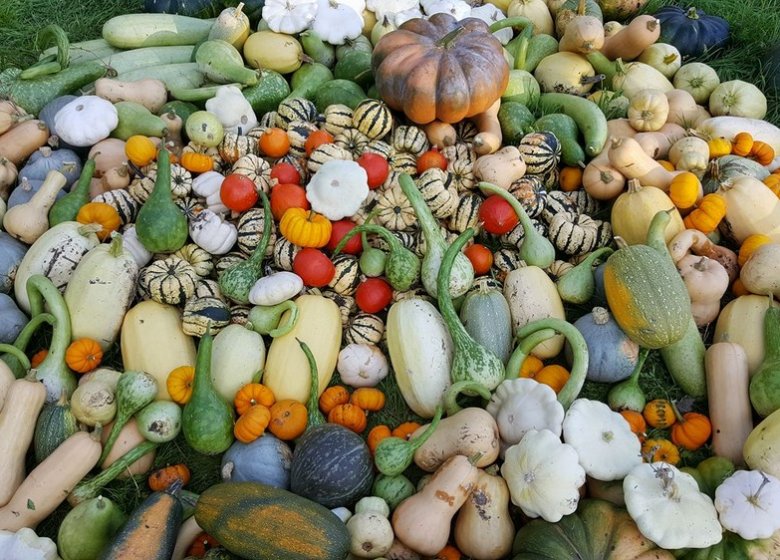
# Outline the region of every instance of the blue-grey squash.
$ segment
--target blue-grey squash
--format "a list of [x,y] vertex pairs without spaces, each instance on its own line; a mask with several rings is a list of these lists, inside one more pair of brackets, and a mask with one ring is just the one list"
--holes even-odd
[[[639,345],[628,338],[606,309],[602,307],[595,307],[591,312],[579,318],[573,325],[580,331],[587,344],[588,350],[588,361],[587,380],[606,383],[613,383],[628,378],[631,374],[637,362],[639,355]],[[565,350],[567,360],[571,365],[573,357],[571,349],[567,343]]]
[[[31,179],[20,179],[20,181],[11,193],[7,202],[7,208],[10,209],[17,205],[29,202],[42,186],[44,182],[43,180]],[[60,189],[56,195],[56,200],[64,197],[66,193],[66,189]]]
[[7,344],[12,344],[28,321],[27,316],[20,310],[13,299],[8,295],[4,293],[0,293],[0,343]]
[[19,180],[25,177],[30,180],[36,180],[43,181],[50,170],[54,169],[61,172],[66,177],[68,186],[77,181],[81,173],[82,168],[81,159],[74,151],[67,149],[60,149],[54,150],[47,146],[40,148],[31,155],[24,166],[19,171]]
[[[52,100],[44,106],[39,114],[38,118],[45,123],[50,131],[55,131],[54,119],[59,110],[78,97],[74,95],[62,95]],[[52,136],[49,142],[53,145],[63,148],[74,150],[78,153],[86,154],[89,147],[75,147],[63,141],[56,136]]]
[[268,433],[248,444],[235,441],[222,457],[221,470],[221,476],[224,481],[239,482],[256,482],[283,489],[290,489],[290,473],[293,454],[288,444],[269,433]]
[[459,315],[465,329],[475,341],[494,353],[500,359],[502,363],[506,363],[511,353],[513,344],[513,338],[511,314],[508,302],[500,290],[481,284],[478,288],[470,291],[466,295],[460,309]]
[[20,241],[12,237],[4,231],[0,231],[0,293],[8,293],[13,286],[18,267],[27,251],[28,246]]

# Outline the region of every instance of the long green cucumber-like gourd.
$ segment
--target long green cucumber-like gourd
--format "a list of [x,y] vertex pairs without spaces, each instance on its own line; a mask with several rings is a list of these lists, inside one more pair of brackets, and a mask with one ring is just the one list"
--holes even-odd
[[420,279],[420,259],[412,252],[401,244],[399,239],[382,226],[370,224],[363,224],[352,229],[340,240],[333,253],[335,255],[339,254],[349,240],[356,234],[370,233],[380,236],[388,245],[389,251],[384,263],[384,271],[389,283],[395,290],[406,291]]
[[378,471],[387,476],[394,476],[402,474],[412,463],[415,451],[427,441],[436,429],[442,417],[444,409],[441,404],[436,407],[435,414],[430,424],[421,435],[410,440],[393,436],[383,439],[378,445],[374,454],[374,461]]
[[587,99],[574,95],[563,93],[543,93],[540,97],[539,105],[544,113],[552,113],[561,112],[573,118],[584,138],[585,152],[590,156],[596,156],[603,150],[608,137],[607,118],[597,104]]
[[[96,60],[115,53],[124,52],[119,49],[108,44],[103,38],[82,41],[74,43],[69,43],[69,54],[70,64],[74,65],[83,62]],[[43,50],[38,59],[42,60],[53,55],[57,57],[58,47],[55,45]]]
[[56,200],[48,214],[50,228],[60,223],[67,221],[74,221],[78,213],[79,209],[90,201],[90,189],[91,181],[95,171],[96,163],[93,158],[89,158],[83,165],[82,172],[75,187],[68,193],[60,199]]
[[[433,297],[437,297],[438,291],[437,280],[441,263],[448,246],[440,231],[438,222],[433,216],[413,180],[408,174],[402,173],[399,178],[399,183],[403,191],[413,208],[422,230],[426,243],[426,253],[422,260],[421,269],[422,284],[427,293]],[[474,276],[473,266],[466,256],[462,254],[458,254],[455,259],[449,285],[449,292],[452,297],[456,298],[466,293],[473,282]]]
[[[251,309],[248,318],[247,327],[261,335],[268,335],[274,338],[285,335],[291,331],[297,322],[299,315],[299,309],[297,304],[292,300],[288,300],[272,306],[256,306]],[[282,326],[281,319],[286,311],[290,311],[290,315]]]
[[31,365],[29,360],[24,352],[15,346],[10,344],[0,344],[0,352],[5,352],[0,358],[0,360],[5,361],[6,356],[13,356],[19,363],[21,368],[27,371],[30,369]]
[[[448,418],[458,413],[462,408],[457,401],[458,396],[467,393],[474,394],[480,397],[486,402],[490,400],[492,395],[491,391],[487,390],[481,383],[468,380],[453,383],[446,392],[443,399],[444,409]],[[554,336],[551,332],[549,336]]]
[[319,376],[316,361],[308,345],[299,339],[296,339],[306,357],[309,367],[311,379],[310,395],[307,404],[307,409],[308,413],[306,430],[327,423],[319,407]]
[[69,41],[65,32],[61,27],[55,24],[50,24],[43,28],[38,34],[37,40],[39,44],[49,42],[53,42],[56,49],[56,53],[53,60],[47,58],[40,61],[24,71],[20,75],[20,79],[28,79],[58,72],[68,67],[70,63],[70,54]]
[[[57,321],[51,313],[40,313],[31,319],[23,328],[12,345],[20,352],[25,352],[30,342],[38,328],[44,324],[47,324],[53,327]],[[0,355],[0,360],[4,361],[16,379],[25,377],[30,367],[29,360],[25,361],[20,361],[18,353],[9,350],[5,350],[6,353]]]
[[519,343],[509,360],[506,368],[506,372],[519,372],[523,362],[537,344],[551,336],[550,330],[556,331],[565,337],[572,349],[573,358],[570,377],[563,388],[558,394],[558,400],[567,410],[580,392],[585,381],[588,368],[588,351],[587,344],[583,336],[571,323],[555,318],[547,318],[531,322],[518,330],[516,334]]
[[503,363],[492,351],[476,342],[466,330],[460,320],[455,309],[448,288],[452,267],[456,256],[460,254],[466,243],[473,237],[475,232],[473,228],[467,228],[450,246],[445,253],[438,275],[438,298],[439,308],[453,340],[454,350],[452,365],[450,374],[453,382],[472,381],[483,384],[487,389],[492,391],[504,380],[505,374]]
[[194,45],[182,45],[179,46],[148,47],[110,53],[106,56],[100,57],[101,61],[112,68],[118,75],[154,66],[177,64],[190,62],[194,49]]
[[181,45],[194,45],[201,41],[206,40],[214,21],[172,14],[128,14],[113,17],[104,23],[102,30],[102,37],[112,46],[125,49],[132,49],[142,47],[151,47]]
[[166,253],[176,251],[184,245],[188,236],[188,230],[187,219],[179,207],[171,199],[171,171],[170,156],[167,149],[163,148],[158,152],[157,167],[157,174],[153,191],[139,212],[136,221],[136,233],[139,240],[148,251]]
[[585,304],[593,297],[596,285],[593,270],[593,265],[596,260],[611,255],[614,251],[608,247],[603,247],[592,252],[581,262],[572,269],[567,272],[556,281],[556,286],[559,294],[562,300],[568,303],[577,304]]
[[270,209],[270,204],[265,193],[261,192],[264,214],[264,220],[263,235],[260,242],[248,259],[239,262],[225,270],[219,277],[218,284],[223,295],[240,304],[247,304],[250,290],[257,280],[262,277],[262,264],[271,234],[271,228],[273,221]]
[[536,230],[520,202],[506,190],[488,182],[480,182],[478,186],[482,191],[499,196],[508,202],[515,212],[525,232],[522,245],[519,250],[519,257],[529,265],[546,268],[552,264],[555,259],[555,248],[547,238]]
[[768,416],[780,408],[780,308],[772,306],[771,301],[764,317],[764,329],[765,355],[758,369],[751,377],[749,388],[750,400],[755,411],[762,417]]

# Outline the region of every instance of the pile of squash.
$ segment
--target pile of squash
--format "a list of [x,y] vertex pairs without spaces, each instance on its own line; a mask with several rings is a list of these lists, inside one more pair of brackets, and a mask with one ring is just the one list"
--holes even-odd
[[[0,559],[220,558],[327,559],[556,559],[621,560],[780,557],[780,280],[780,129],[767,121],[766,96],[752,83],[725,81],[695,57],[728,43],[728,22],[690,7],[637,15],[640,3],[617,0],[497,0],[475,7],[461,0],[257,0],[222,10],[215,20],[160,13],[118,15],[105,23],[102,38],[72,45],[57,25],[42,29],[40,40],[53,44],[31,68],[0,71],[0,517]],[[196,489],[191,465],[156,462],[160,448],[185,441],[192,453],[221,458],[220,483]],[[135,476],[146,501],[130,512],[108,497],[117,478]],[[640,383],[650,355],[674,383],[646,395]],[[206,2],[149,2],[149,12],[207,8]],[[54,541],[34,531],[52,515],[65,514]],[[404,411],[385,415],[392,394],[401,394]]]

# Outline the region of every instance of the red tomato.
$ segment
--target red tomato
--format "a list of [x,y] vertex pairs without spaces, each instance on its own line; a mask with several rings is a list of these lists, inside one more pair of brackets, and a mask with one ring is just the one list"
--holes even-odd
[[[350,231],[356,227],[355,223],[347,218],[339,221],[332,222],[332,229],[331,236],[327,244],[327,248],[331,251],[334,251],[336,247],[343,237]],[[362,250],[361,236],[357,234],[350,238],[343,248],[341,252],[355,255],[360,254]]]
[[384,280],[380,278],[368,278],[361,282],[355,291],[355,300],[358,307],[365,313],[376,313],[384,309],[391,303],[392,299],[393,291],[390,285]]
[[278,184],[282,184],[286,183],[300,185],[301,179],[300,173],[298,171],[292,164],[285,162],[280,162],[272,166],[270,174],[270,177],[277,180]]
[[223,180],[220,190],[220,197],[223,203],[231,210],[237,212],[243,212],[253,207],[258,199],[258,195],[255,184],[252,180],[243,175],[237,174],[230,174]]
[[284,183],[275,185],[271,190],[270,201],[272,214],[278,222],[288,208],[300,208],[309,209],[309,203],[306,197],[306,192],[304,188],[295,184]]
[[366,172],[368,176],[368,187],[373,190],[380,187],[385,181],[389,174],[389,165],[387,161],[383,156],[374,153],[366,152],[361,155],[356,161]]
[[324,287],[329,283],[335,274],[335,267],[330,259],[322,251],[312,248],[302,248],[296,255],[293,261],[293,272],[300,276],[306,286],[315,287]]
[[507,201],[497,195],[491,195],[482,204],[479,211],[479,218],[484,224],[485,230],[494,235],[502,235],[512,230],[518,224],[518,218],[514,210]]
[[469,246],[464,252],[466,256],[471,262],[476,275],[483,275],[488,273],[493,263],[493,254],[488,248],[483,245],[475,243]]
[[433,148],[423,153],[417,160],[417,170],[419,174],[430,168],[437,167],[446,171],[448,163],[445,157],[435,148]]

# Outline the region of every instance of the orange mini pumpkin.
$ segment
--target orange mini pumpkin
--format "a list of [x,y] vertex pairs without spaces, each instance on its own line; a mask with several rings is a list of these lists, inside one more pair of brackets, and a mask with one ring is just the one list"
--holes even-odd
[[204,173],[213,170],[213,159],[209,154],[188,151],[183,153],[182,154],[180,162],[185,169],[193,173]]
[[365,411],[358,406],[350,403],[338,405],[332,409],[328,415],[328,422],[341,425],[349,429],[358,434],[363,432],[367,425],[367,419]]
[[673,443],[682,448],[691,451],[698,449],[704,445],[709,439],[712,433],[712,426],[708,417],[703,414],[692,412],[688,412],[677,418],[679,420],[671,427],[671,439]]
[[405,422],[393,429],[391,435],[405,440],[409,440],[411,436],[415,431],[421,427],[421,424],[413,421]]
[[351,395],[350,402],[355,405],[359,406],[362,410],[374,412],[381,410],[385,404],[385,394],[379,389],[371,387],[362,387],[355,390]]
[[731,154],[732,148],[732,144],[725,137],[717,137],[719,138],[714,138],[708,141],[709,153],[709,158],[712,159]]
[[436,555],[434,560],[459,560],[462,558],[462,554],[458,549],[451,545],[448,545],[443,549]]
[[544,366],[542,360],[537,357],[533,355],[528,355],[523,362],[520,369],[519,377],[524,378],[533,378]]
[[271,418],[268,428],[271,433],[283,441],[289,441],[298,437],[305,431],[307,424],[307,409],[303,404],[291,399],[284,399],[273,404],[270,410]]
[[671,403],[667,400],[663,399],[656,399],[647,403],[643,411],[643,415],[648,425],[661,429],[666,428],[674,424],[676,420],[675,413]]
[[331,236],[332,224],[326,217],[313,211],[300,208],[288,208],[284,213],[279,225],[279,230],[284,237],[292,243],[300,247],[307,247],[318,248],[326,245]]
[[583,169],[578,166],[566,166],[561,169],[559,176],[560,189],[565,192],[572,192],[582,187],[583,173]]
[[112,206],[106,203],[100,202],[89,202],[81,207],[78,212],[76,217],[76,221],[82,224],[98,224],[103,228],[95,234],[100,240],[104,240],[110,236],[112,232],[117,231],[121,224],[121,219],[117,210]]
[[242,415],[253,406],[258,405],[262,405],[269,408],[276,402],[272,390],[265,385],[258,383],[250,383],[243,386],[236,394],[234,398],[234,405],[238,414]]
[[642,454],[651,462],[664,462],[673,465],[679,464],[680,456],[679,450],[675,444],[667,439],[658,438],[656,439],[649,439],[644,442],[642,446]]
[[183,405],[188,403],[192,394],[195,370],[193,366],[185,365],[174,369],[169,374],[166,381],[166,387],[172,400],[178,404]]
[[646,421],[641,413],[631,410],[623,410],[619,412],[629,424],[633,433],[637,435],[640,439],[640,441],[644,440],[647,427]]
[[752,135],[747,132],[739,132],[734,138],[732,142],[732,153],[738,156],[744,157],[749,155],[753,146],[754,141]]
[[569,380],[570,374],[568,370],[564,367],[559,365],[554,364],[545,366],[531,378],[538,382],[550,386],[556,393],[560,392]]
[[193,557],[202,558],[210,550],[219,546],[218,540],[204,532],[200,532],[195,538],[186,552],[186,557]]
[[246,444],[250,443],[263,435],[271,419],[271,412],[266,406],[260,405],[254,405],[242,414],[236,422],[234,426],[234,434],[237,440]]
[[48,354],[48,349],[41,349],[34,354],[30,359],[31,367],[36,368],[44,361]]
[[377,425],[370,430],[366,438],[367,444],[372,454],[375,452],[376,448],[381,441],[392,436],[390,428],[385,425]]
[[775,157],[775,153],[773,148],[770,144],[760,141],[754,141],[750,151],[749,156],[754,159],[760,164],[765,166],[771,164]]
[[67,366],[74,371],[80,373],[86,373],[91,371],[98,367],[102,361],[103,353],[101,348],[98,342],[90,338],[82,338],[74,341],[67,347],[65,359]]
[[150,489],[154,491],[164,491],[177,481],[180,481],[183,487],[190,482],[191,474],[189,468],[184,464],[175,464],[153,471],[149,476],[147,480]]
[[126,140],[125,147],[125,153],[131,163],[140,168],[150,164],[156,159],[157,153],[157,146],[149,137],[141,135],[133,135]]
[[350,400],[350,395],[346,387],[339,385],[335,385],[326,388],[320,396],[319,399],[319,406],[323,413],[328,414],[335,406],[348,403]]

